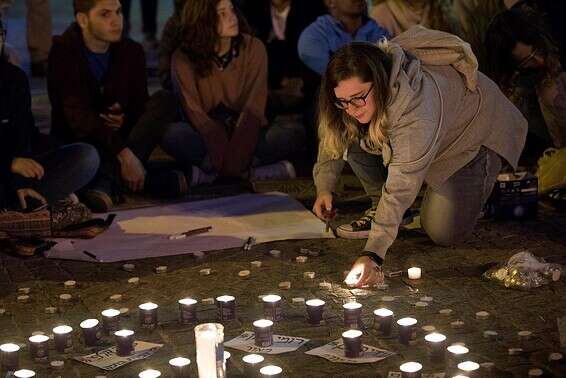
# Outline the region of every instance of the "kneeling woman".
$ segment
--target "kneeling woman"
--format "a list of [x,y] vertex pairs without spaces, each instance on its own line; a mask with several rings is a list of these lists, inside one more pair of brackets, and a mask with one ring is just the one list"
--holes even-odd
[[[346,159],[375,204],[359,221],[338,227],[343,236],[354,238],[369,237],[364,250],[354,263],[346,281],[360,287],[383,282],[381,267],[387,251],[395,239],[405,211],[411,206],[425,181],[428,185],[421,209],[421,224],[431,239],[439,245],[449,245],[464,239],[470,234],[489,195],[504,161],[515,168],[525,140],[527,125],[521,114],[506,98],[492,81],[477,71],[477,62],[469,46],[455,36],[417,26],[380,47],[363,43],[353,43],[336,52],[328,66],[321,85],[319,130],[320,140],[318,161],[314,169],[317,198],[312,211],[324,219],[332,208],[333,191]],[[382,194],[377,202],[379,189]]]

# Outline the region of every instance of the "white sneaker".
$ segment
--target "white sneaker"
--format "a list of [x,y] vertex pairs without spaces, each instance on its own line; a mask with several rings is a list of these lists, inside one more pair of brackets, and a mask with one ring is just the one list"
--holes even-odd
[[259,166],[250,169],[250,173],[249,180],[252,181],[277,180],[287,180],[296,178],[296,173],[294,167],[288,160],[283,160],[276,163],[267,165]]
[[213,173],[207,173],[197,166],[192,166],[192,170],[190,186],[194,186],[202,184],[209,184],[213,183],[216,179],[217,178],[217,174]]

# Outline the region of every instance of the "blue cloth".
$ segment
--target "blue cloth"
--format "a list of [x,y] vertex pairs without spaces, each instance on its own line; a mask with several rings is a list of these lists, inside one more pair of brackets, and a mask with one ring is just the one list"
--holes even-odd
[[95,53],[91,51],[86,47],[84,50],[88,63],[90,69],[92,73],[95,77],[98,83],[100,83],[106,74],[108,70],[109,66],[109,60],[110,52],[108,51],[104,53]]
[[331,15],[325,15],[319,17],[302,32],[298,42],[298,50],[300,59],[312,70],[322,75],[324,72],[332,54],[340,48],[353,41],[362,41],[374,43],[383,38],[389,38],[390,36],[386,29],[379,26],[373,19],[367,18],[364,23],[353,36],[345,30],[339,21]]

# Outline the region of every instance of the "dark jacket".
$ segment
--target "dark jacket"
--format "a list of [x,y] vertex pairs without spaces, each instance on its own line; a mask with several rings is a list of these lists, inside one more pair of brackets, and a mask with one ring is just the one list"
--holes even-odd
[[35,126],[31,108],[31,100],[29,83],[25,73],[18,67],[0,58],[0,207],[5,206],[6,193],[9,183],[17,189],[23,187],[25,179],[11,173],[11,162],[16,157],[32,157],[32,146],[39,133]]
[[[144,51],[141,45],[129,39],[124,39],[119,42],[111,44],[108,71],[100,85],[90,69],[84,52],[86,48],[83,41],[82,33],[78,24],[74,23],[60,36],[54,37],[48,63],[48,92],[52,108],[52,122],[51,133],[65,143],[80,141],[87,141],[104,150],[115,155],[127,146],[127,136],[142,113],[148,98],[145,59]],[[120,103],[125,114],[125,122],[120,131],[115,131],[105,126],[99,115],[115,102]]]

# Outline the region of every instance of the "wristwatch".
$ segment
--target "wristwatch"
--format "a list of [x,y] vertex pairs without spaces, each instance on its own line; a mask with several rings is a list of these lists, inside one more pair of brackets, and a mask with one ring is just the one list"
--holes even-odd
[[374,252],[364,251],[359,257],[365,256],[370,258],[373,261],[380,267],[383,265],[384,260]]

